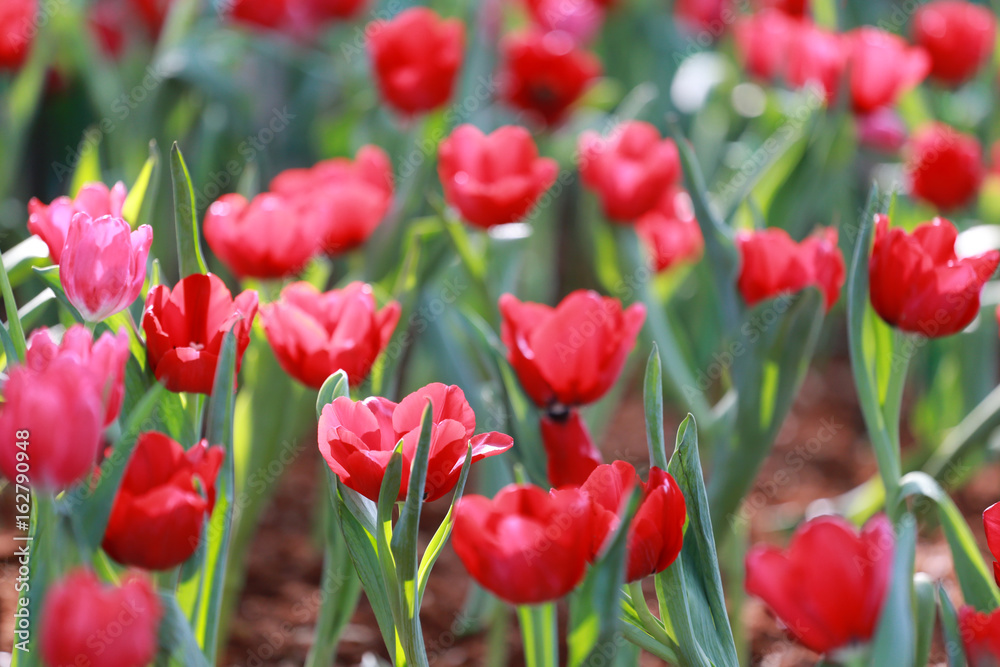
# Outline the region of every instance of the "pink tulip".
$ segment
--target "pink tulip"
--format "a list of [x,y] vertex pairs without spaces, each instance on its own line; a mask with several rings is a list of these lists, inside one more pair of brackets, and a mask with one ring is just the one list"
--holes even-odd
[[134,232],[123,219],[107,215],[93,220],[89,214],[82,212],[73,217],[61,255],[60,277],[67,297],[87,321],[98,322],[126,308],[139,297],[146,275],[146,263],[152,241],[152,229],[145,224]]
[[127,194],[124,184],[120,182],[110,189],[102,183],[88,183],[83,186],[74,198],[63,196],[54,200],[48,205],[42,204],[36,197],[29,201],[28,208],[30,216],[27,225],[29,232],[39,236],[47,244],[52,262],[59,264],[71,220],[77,212],[86,212],[93,218],[109,215],[120,217]]

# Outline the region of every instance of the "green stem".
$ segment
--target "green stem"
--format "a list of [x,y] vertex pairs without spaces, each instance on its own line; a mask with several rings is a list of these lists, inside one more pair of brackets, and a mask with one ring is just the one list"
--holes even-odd
[[661,624],[652,614],[649,608],[642,590],[641,581],[637,581],[628,584],[628,589],[632,604],[646,633],[659,643],[669,646],[672,641]]
[[650,636],[645,631],[625,621],[622,625],[622,630],[626,639],[643,650],[669,663],[676,665],[682,664],[680,659],[671,648],[659,642]]
[[954,466],[978,444],[984,444],[991,432],[1000,426],[1000,386],[998,386],[979,403],[956,427],[951,430],[926,464],[923,469],[938,481],[953,488],[961,479],[952,479],[957,471]]
[[516,608],[521,628],[525,658],[526,667],[557,667],[559,658],[557,634],[557,617],[555,603],[549,603],[535,605],[521,605]]
[[8,274],[0,255],[0,291],[4,300],[8,323],[9,333],[20,361],[24,361],[26,353],[26,339],[21,323]]

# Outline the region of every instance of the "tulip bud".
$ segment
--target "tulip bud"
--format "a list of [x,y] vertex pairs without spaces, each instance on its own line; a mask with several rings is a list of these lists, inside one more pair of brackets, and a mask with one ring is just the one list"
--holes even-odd
[[376,80],[382,95],[394,108],[404,114],[415,114],[430,111],[445,105],[451,97],[456,76],[461,66],[464,53],[464,25],[459,19],[442,19],[432,10],[420,6],[405,10],[387,22],[380,22],[371,31],[366,44],[372,59]]
[[78,569],[51,587],[44,600],[40,620],[40,652],[46,667],[60,667],[68,665],[99,665],[103,667],[145,667],[154,659],[158,645],[157,632],[162,612],[161,605],[153,587],[146,578],[136,575],[128,575],[120,586],[104,586],[91,571]]
[[0,70],[15,70],[21,67],[27,59],[39,26],[39,4],[37,0],[4,0],[0,5]]
[[653,266],[657,272],[664,272],[681,263],[697,261],[702,255],[704,248],[704,241],[699,224],[694,216],[693,204],[688,193],[679,188],[672,188],[664,192],[655,208],[640,218],[636,227],[637,234],[649,251]]
[[996,38],[996,19],[989,8],[962,0],[936,0],[918,8],[914,18],[913,33],[915,41],[927,51],[931,60],[931,77],[948,86],[957,87],[973,77],[988,60],[994,49]]
[[553,159],[539,157],[535,143],[527,129],[517,126],[504,126],[487,135],[472,125],[461,125],[439,147],[438,172],[447,202],[458,209],[463,218],[471,224],[484,228],[523,220],[544,192],[554,183],[558,170],[557,164]]
[[389,342],[400,316],[400,306],[394,300],[379,311],[370,285],[354,282],[342,289],[321,293],[309,283],[298,282],[283,288],[279,301],[261,307],[261,320],[275,356],[284,370],[305,385],[319,389],[330,375],[343,368],[352,386],[357,386],[367,377],[378,356]]
[[41,237],[48,247],[53,263],[59,264],[71,222],[76,214],[81,212],[86,213],[93,219],[109,215],[115,218],[121,218],[123,205],[128,193],[123,183],[119,182],[110,190],[102,183],[86,183],[74,198],[60,197],[48,205],[44,205],[36,197],[30,200],[28,206],[30,216],[27,225],[30,232]]
[[869,113],[880,107],[893,105],[901,95],[918,85],[927,75],[930,69],[930,58],[922,48],[909,46],[902,38],[871,26],[865,26],[853,30],[845,35],[845,46],[849,54],[850,91],[854,110],[858,113]]
[[998,586],[1000,586],[1000,503],[996,503],[983,512],[983,517],[986,536],[989,549],[994,558],[994,575]]
[[867,642],[872,638],[888,588],[895,545],[895,537],[891,523],[883,514],[871,519],[861,533],[839,517],[826,516],[811,520],[799,527],[786,550],[760,545],[754,546],[746,556],[746,592],[762,599],[799,642],[817,653],[824,654],[857,642]]
[[960,208],[970,202],[977,194],[984,175],[981,147],[975,137],[963,134],[942,123],[932,123],[920,129],[913,137],[907,149],[907,177],[911,194],[915,197],[931,204],[944,211]]
[[558,599],[572,591],[583,580],[590,551],[590,499],[584,492],[578,489],[555,490],[547,493],[538,487],[511,485],[501,490],[493,500],[477,495],[466,495],[457,503],[452,538],[453,548],[470,575],[482,586],[504,600],[513,604],[535,604]]

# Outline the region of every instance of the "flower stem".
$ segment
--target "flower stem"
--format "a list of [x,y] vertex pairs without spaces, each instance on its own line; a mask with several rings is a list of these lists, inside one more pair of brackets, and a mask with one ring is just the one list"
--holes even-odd
[[525,664],[529,667],[556,667],[558,663],[558,648],[556,623],[557,619],[555,603],[549,603],[537,605],[522,605],[517,607],[517,612],[521,628],[525,658]]

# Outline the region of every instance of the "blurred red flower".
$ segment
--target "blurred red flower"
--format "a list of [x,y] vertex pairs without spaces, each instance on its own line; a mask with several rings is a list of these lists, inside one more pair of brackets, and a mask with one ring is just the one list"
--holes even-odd
[[[148,30],[151,37],[156,37],[160,32],[168,12],[174,0],[131,0],[131,4],[139,15]],[[237,2],[240,0],[232,0],[231,1]]]
[[471,576],[482,586],[507,602],[519,605],[541,603],[561,598],[573,590],[583,578],[590,553],[590,499],[579,489],[545,491],[530,485],[511,485],[504,488],[492,500],[478,495],[465,495],[456,506],[452,543],[454,550]]
[[571,35],[563,31],[543,32],[532,30],[506,36],[501,45],[503,65],[499,77],[501,96],[511,106],[528,112],[546,125],[555,125],[564,119],[570,108],[601,74],[601,64],[594,55],[578,47]]
[[133,231],[128,223],[122,219],[108,215],[93,219],[85,212],[75,213],[69,228],[65,244],[61,254],[59,276],[67,298],[87,322],[99,322],[129,307],[140,295],[146,276],[146,265],[153,238],[152,228],[146,224]]
[[309,387],[319,389],[330,375],[341,369],[347,372],[351,386],[357,386],[366,378],[376,359],[388,343],[400,316],[400,305],[394,300],[379,311],[370,285],[354,281],[342,289],[321,293],[310,283],[298,282],[284,287],[278,301],[261,307],[260,316],[269,342],[282,368],[290,375]]
[[641,488],[641,502],[628,530],[626,581],[633,582],[663,571],[675,561],[681,550],[686,516],[686,503],[682,492],[673,476],[654,466],[649,470],[649,483],[643,483],[632,465],[623,461],[616,461],[611,464],[601,465],[594,470],[581,488],[592,500],[591,530],[592,534],[591,561],[597,560],[609,538],[620,524],[620,512],[635,487]]
[[[78,569],[71,572],[48,589],[42,606],[40,622],[40,653],[46,665],[56,666],[85,664],[106,667],[145,667],[154,659],[158,645],[158,628],[162,612],[161,604],[154,588],[147,578],[133,574],[127,574],[120,586],[103,585],[90,570]],[[120,630],[114,634],[108,628]]]
[[523,220],[541,196],[555,181],[558,171],[557,163],[549,158],[539,157],[535,143],[528,131],[521,126],[504,126],[487,135],[474,126],[465,124],[458,127],[439,146],[438,172],[447,202],[458,209],[464,220],[479,227],[485,228]]
[[118,218],[122,217],[122,208],[127,195],[125,185],[119,181],[111,190],[102,183],[86,183],[74,198],[63,196],[54,200],[48,205],[43,204],[36,198],[32,198],[28,203],[29,217],[27,227],[30,232],[41,237],[48,247],[52,263],[59,264],[71,221],[77,212],[85,212],[95,219],[108,215]]
[[605,9],[613,3],[603,0],[525,0],[525,4],[533,22],[542,32],[561,31],[569,34],[581,44],[588,42],[599,32],[605,17]]
[[880,214],[876,216],[875,240],[869,268],[871,302],[874,309],[887,323],[902,330],[933,338],[955,334],[966,328],[980,312],[980,291],[1000,262],[1000,252],[993,250],[972,257],[958,258],[955,253],[956,228],[950,221],[940,218],[921,224],[910,234],[899,228],[890,229],[889,217]]
[[1000,662],[1000,610],[984,613],[978,612],[970,606],[963,606],[958,612],[959,632],[962,639],[969,667],[996,667]]
[[149,364],[157,379],[171,391],[212,394],[218,360],[225,334],[232,329],[237,339],[237,372],[249,342],[251,326],[258,307],[257,291],[245,290],[234,300],[224,282],[215,275],[192,274],[178,282],[172,290],[163,284],[152,288],[147,296],[142,322],[146,337]]
[[211,513],[215,503],[216,481],[225,453],[221,446],[210,446],[203,440],[187,451],[167,435],[156,432],[146,432],[139,436],[114,502],[101,547],[118,563],[150,570],[167,570],[182,564],[194,553],[198,545],[204,521]]
[[837,245],[837,231],[832,228],[822,228],[818,233],[797,244],[783,229],[769,228],[750,232],[746,231],[738,233],[736,243],[742,259],[738,287],[746,303],[750,306],[782,294],[795,293],[809,286],[816,286],[823,293],[825,307],[828,312],[837,301],[846,277],[846,269],[842,254]]
[[949,86],[959,86],[975,76],[976,72],[987,62],[994,49],[996,41],[996,18],[988,7],[978,5],[962,0],[935,0],[920,7],[915,14],[913,25],[914,40],[927,51],[931,60],[931,78]]
[[907,148],[907,177],[910,191],[913,196],[946,211],[961,207],[971,201],[978,192],[984,173],[982,162],[982,151],[978,141],[974,136],[964,134],[945,124],[935,122],[927,125],[918,130],[912,138]]
[[659,272],[666,271],[680,263],[699,260],[703,252],[704,242],[700,227],[694,215],[693,205],[687,192],[677,186],[667,189],[660,198],[657,206],[640,218],[636,226],[636,231],[649,251],[655,270]]
[[994,573],[997,584],[1000,585],[1000,503],[996,503],[985,510],[983,516],[985,530],[989,549],[995,559],[994,566]]
[[475,435],[476,418],[460,387],[434,383],[413,392],[397,404],[382,397],[371,397],[362,401],[354,401],[346,397],[339,397],[323,408],[318,425],[318,442],[320,451],[330,468],[347,487],[377,502],[387,465],[398,442],[403,441],[403,472],[398,497],[399,501],[406,498],[411,464],[419,439],[421,418],[429,398],[433,405],[430,451],[424,499],[429,502],[440,498],[453,489],[458,480],[471,442],[473,462],[505,452],[514,444],[509,435],[493,432]]
[[591,131],[583,132],[578,143],[578,163],[583,183],[600,197],[605,216],[616,222],[632,222],[653,209],[663,193],[681,177],[681,170],[678,150],[672,139],[662,139],[657,129],[649,123],[638,121],[621,123],[607,138]]
[[258,27],[272,29],[279,29],[287,27],[289,19],[289,0],[228,0],[223,4],[230,19],[235,22]]
[[271,180],[270,188],[272,192],[289,197],[305,197],[311,199],[317,215],[322,222],[320,226],[323,250],[332,254],[347,252],[364,243],[383,220],[392,202],[393,190],[392,166],[386,153],[378,146],[366,145],[359,150],[354,161],[344,158],[336,158],[323,161],[308,169],[288,169]]
[[746,558],[746,591],[764,601],[798,641],[815,652],[824,654],[856,642],[866,642],[872,637],[888,587],[895,542],[893,527],[885,515],[879,515],[869,521],[861,532],[839,517],[825,516],[808,521],[797,529],[787,549],[758,545],[752,548]]
[[854,110],[859,113],[868,113],[880,107],[894,105],[901,95],[918,85],[930,72],[930,59],[925,49],[910,46],[900,37],[871,26],[863,26],[845,34],[845,47],[849,55],[849,86]]
[[326,220],[326,206],[317,206],[316,199],[304,196],[287,197],[272,193],[261,193],[249,201],[240,194],[225,194],[209,207],[204,220],[204,233],[209,246],[230,271],[240,278],[251,277],[266,279],[280,278],[298,274],[320,250],[321,236]]
[[547,456],[547,476],[552,487],[581,486],[604,459],[595,445],[588,429],[577,409],[573,408],[560,414],[543,414],[540,424],[541,439]]
[[368,0],[302,0],[309,15],[314,17],[321,22],[326,22],[336,20],[348,20],[355,16],[368,4]]
[[0,70],[7,69],[17,69],[26,61],[36,34],[39,28],[39,4],[37,0],[0,0]]
[[603,396],[617,379],[645,320],[646,310],[642,304],[635,304],[625,309],[617,299],[601,296],[595,292],[579,290],[570,294],[555,308],[542,304],[523,302],[507,293],[500,298],[499,307],[502,318],[501,335],[508,352],[508,358],[527,393],[538,406],[557,414],[562,411],[559,406],[583,405],[594,402]]
[[432,10],[422,7],[415,7],[403,11],[388,22],[380,22],[371,27],[367,43],[378,85],[383,97],[397,110],[405,114],[414,114],[430,111],[445,105],[451,97],[456,77],[464,58],[465,26],[459,18],[443,19]]

